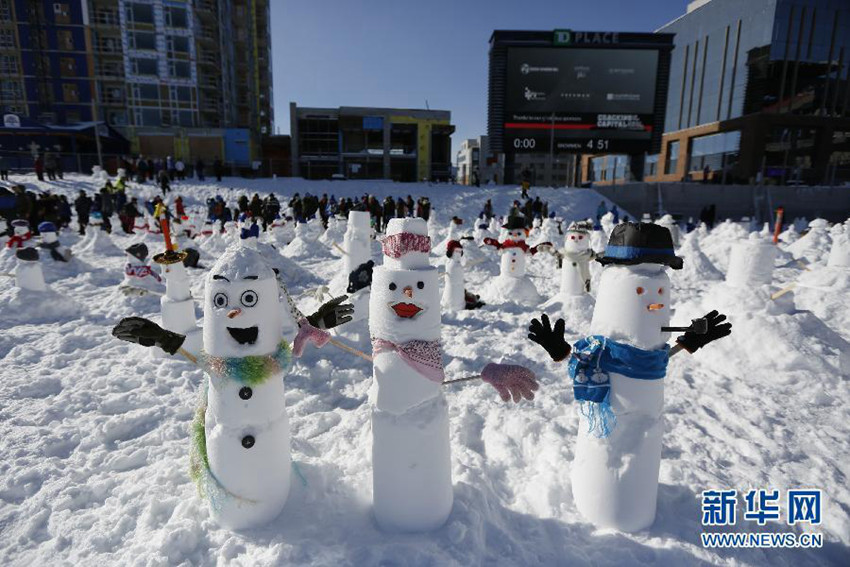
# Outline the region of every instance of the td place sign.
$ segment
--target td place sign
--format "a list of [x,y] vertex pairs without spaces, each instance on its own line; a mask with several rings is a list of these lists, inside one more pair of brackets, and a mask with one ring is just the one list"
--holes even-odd
[[583,45],[594,44],[598,45],[605,44],[615,44],[619,43],[619,34],[616,32],[582,32],[565,29],[556,29],[553,33],[553,44],[561,46],[574,45]]

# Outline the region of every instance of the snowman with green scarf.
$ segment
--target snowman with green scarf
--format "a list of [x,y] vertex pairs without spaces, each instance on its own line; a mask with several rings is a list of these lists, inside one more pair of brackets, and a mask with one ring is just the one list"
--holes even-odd
[[[572,491],[579,512],[597,527],[633,532],[649,527],[655,519],[659,470],[662,450],[664,382],[669,357],[683,349],[692,353],[710,342],[731,334],[731,324],[715,310],[686,327],[670,327],[670,281],[664,268],[681,269],[683,260],[675,255],[670,230],[658,225],[645,223],[625,223],[614,227],[603,257],[597,259],[603,266],[589,336],[570,346],[564,339],[565,324],[562,318],[552,326],[546,314],[531,321],[528,337],[545,348],[555,362],[565,361],[579,407],[579,429],[571,475]],[[671,331],[685,331],[672,347],[667,344]]]
[[[203,369],[206,375],[194,421],[190,471],[202,496],[208,501],[213,518],[223,527],[236,530],[262,525],[278,516],[287,502],[291,477],[290,428],[284,398],[284,378],[290,368],[293,355],[300,356],[308,341],[321,348],[331,337],[324,329],[350,321],[350,305],[341,305],[342,297],[327,303],[311,316],[303,317],[292,302],[274,271],[256,250],[243,246],[229,248],[213,266],[207,277],[204,302],[203,351],[197,358],[182,348],[185,336],[161,328],[151,321],[136,317],[124,319],[112,331],[117,338],[146,346],[157,346],[172,355],[179,353]],[[290,311],[298,318],[299,331],[291,347],[283,337],[283,328]]]

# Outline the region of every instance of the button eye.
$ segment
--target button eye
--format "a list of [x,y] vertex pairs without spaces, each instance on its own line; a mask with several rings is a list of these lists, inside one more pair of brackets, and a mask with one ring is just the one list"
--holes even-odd
[[645,290],[643,287],[637,287],[636,290],[637,295],[641,295],[644,294]]
[[658,294],[660,295],[664,293],[664,289],[663,287],[659,287],[658,290]]
[[397,285],[393,282],[389,284],[389,290],[394,291],[397,289]]
[[418,282],[417,283],[417,288],[421,290],[422,289],[425,287],[424,282],[420,281]]
[[578,240],[582,240],[583,239],[583,235],[579,235],[578,238]]
[[228,305],[228,298],[226,294],[220,292],[215,294],[213,301],[215,307],[220,308],[226,308]]
[[257,293],[251,290],[246,290],[248,291],[243,292],[240,299],[242,304],[246,307],[253,307],[258,302],[258,298]]

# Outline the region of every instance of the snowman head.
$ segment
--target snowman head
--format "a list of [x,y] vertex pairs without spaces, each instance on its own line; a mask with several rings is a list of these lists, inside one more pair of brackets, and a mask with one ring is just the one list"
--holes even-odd
[[402,344],[411,340],[435,340],[440,338],[440,303],[438,273],[429,263],[430,239],[427,235],[427,224],[421,218],[391,219],[387,228],[387,235],[382,242],[384,253],[384,265],[374,267],[370,299],[369,324],[371,336]]
[[56,227],[52,222],[45,221],[38,225],[39,232],[41,233],[42,241],[49,244],[56,242],[58,240]]
[[590,235],[588,231],[583,228],[578,226],[575,223],[568,228],[565,237],[564,250],[569,254],[577,254],[585,251],[590,248]]
[[12,221],[13,233],[17,236],[24,236],[30,232],[30,228],[29,223],[25,220],[21,219],[17,219]]
[[204,319],[203,328],[204,348],[209,355],[221,357],[243,357],[253,355],[266,355],[274,352],[281,338],[283,307],[280,300],[280,290],[275,273],[256,251],[245,247],[230,247],[220,258],[207,275],[204,303]]
[[670,334],[661,331],[661,327],[670,326],[670,281],[663,265],[655,264],[621,265],[613,264],[605,267],[600,278],[596,303],[589,331],[593,335],[601,335],[646,350],[660,349],[669,339]]

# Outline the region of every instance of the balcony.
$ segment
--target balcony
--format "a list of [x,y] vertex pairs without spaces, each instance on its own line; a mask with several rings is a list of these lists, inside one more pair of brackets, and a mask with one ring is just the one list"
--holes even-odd
[[95,26],[108,27],[120,27],[120,20],[118,12],[113,10],[97,9],[93,12],[92,22]]

